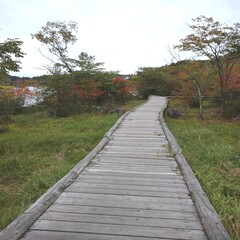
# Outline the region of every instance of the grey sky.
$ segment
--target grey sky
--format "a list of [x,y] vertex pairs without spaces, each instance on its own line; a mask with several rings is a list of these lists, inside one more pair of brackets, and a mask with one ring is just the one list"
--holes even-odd
[[42,65],[46,65],[47,60],[42,57],[37,49],[41,47],[40,43],[32,39],[30,35],[36,32],[49,21],[77,21],[79,29],[78,34],[78,42],[70,50],[71,57],[77,57],[79,53],[83,51],[95,56],[97,61],[104,62],[106,70],[119,71],[122,73],[133,73],[138,70],[138,67],[145,67],[149,66],[153,67],[160,66],[167,64],[170,58],[169,54],[166,48],[169,45],[177,44],[179,40],[189,34],[189,29],[187,24],[191,23],[191,19],[203,15],[207,17],[212,17],[216,20],[231,25],[235,22],[239,22],[240,10],[240,0],[40,0],[0,0],[0,43],[9,38],[19,38],[24,42],[23,49],[27,54],[22,61],[22,70],[18,73],[12,73],[13,75],[26,76],[35,76],[47,73],[39,69]]

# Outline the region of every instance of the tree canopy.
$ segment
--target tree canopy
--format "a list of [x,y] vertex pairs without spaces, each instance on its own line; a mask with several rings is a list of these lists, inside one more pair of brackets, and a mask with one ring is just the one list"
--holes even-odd
[[[42,29],[35,34],[30,35],[39,41],[44,45],[48,47],[48,51],[53,56],[47,58],[53,63],[52,67],[54,71],[62,69],[70,73],[73,71],[74,66],[72,64],[72,60],[68,56],[68,47],[76,42],[77,40],[76,34],[78,29],[76,22],[72,21],[68,23],[58,21],[52,22],[48,21],[45,27],[40,28]],[[51,71],[51,68],[47,67],[47,69]]]
[[218,75],[220,80],[220,86],[221,94],[224,98],[228,90],[229,78],[233,69],[234,65],[240,60],[240,23],[235,23],[232,28],[226,24],[223,24],[217,21],[214,21],[213,18],[208,18],[204,16],[202,16],[192,19],[194,24],[190,25],[189,26],[193,33],[180,40],[181,44],[173,46],[181,51],[191,51],[197,54],[197,56],[204,56],[209,58],[213,64],[214,68]]
[[17,39],[8,39],[2,43],[0,43],[0,73],[5,74],[9,72],[9,71],[13,71],[15,72],[19,71],[21,67],[20,65],[21,63],[20,58],[23,58],[25,54],[21,49],[23,42]]

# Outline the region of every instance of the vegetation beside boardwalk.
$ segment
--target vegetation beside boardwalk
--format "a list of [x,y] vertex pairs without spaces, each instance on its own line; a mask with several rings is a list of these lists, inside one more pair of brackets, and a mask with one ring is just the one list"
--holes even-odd
[[[13,220],[50,187],[67,173],[97,145],[104,135],[114,124],[120,116],[119,114],[110,114],[88,113],[80,114],[63,118],[51,118],[44,112],[37,112],[35,113],[23,114],[12,117],[12,122],[3,128],[0,134],[0,225],[0,230]],[[131,101],[121,107],[126,111],[142,103],[142,101]]]
[[61,178],[86,155],[90,152],[103,136],[117,120],[119,115],[107,115],[84,114],[66,118],[57,119],[53,119],[46,117],[41,113],[35,114],[14,116],[14,122],[8,126],[8,132],[1,136],[1,148],[0,175],[0,213],[1,219],[0,228],[3,229],[9,222],[13,220],[28,206],[44,193],[47,189]]
[[195,109],[186,108],[181,100],[172,99],[169,104],[171,106],[176,106],[182,109],[182,117],[176,120],[166,117],[166,121],[168,126],[177,140],[189,164],[192,168],[195,174],[215,209],[219,215],[225,227],[233,239],[240,239],[240,138],[240,121],[227,121],[218,114],[217,108],[214,109],[209,103],[204,103],[209,106],[205,108],[205,114],[207,118],[204,122],[199,119],[197,110]]

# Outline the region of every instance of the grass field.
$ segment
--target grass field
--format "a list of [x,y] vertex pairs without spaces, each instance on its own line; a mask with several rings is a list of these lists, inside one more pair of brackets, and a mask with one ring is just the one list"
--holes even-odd
[[[116,114],[103,115],[94,113],[76,115],[71,117],[54,119],[49,117],[45,112],[36,112],[32,113],[19,115],[12,117],[12,122],[8,125],[0,125],[0,230],[2,229],[13,220],[50,187],[61,178],[93,149],[106,133],[121,116]],[[143,102],[135,100],[121,106],[125,111],[129,110]]]
[[216,117],[217,113],[216,110],[214,116],[212,109],[206,109],[206,121],[202,121],[198,119],[197,113],[196,109],[184,109],[182,118],[175,120],[166,117],[167,124],[177,140],[191,166],[200,182],[204,190],[207,194],[214,207],[220,216],[226,228],[234,240],[240,239],[240,137],[240,122],[228,121]]
[[100,141],[103,136],[111,127],[119,117],[119,115],[107,115],[85,114],[72,117],[57,119],[52,119],[45,116],[44,113],[37,113],[26,115],[20,115],[13,118],[13,123],[9,125],[7,131],[5,130],[0,136],[0,217],[1,215],[0,230],[4,227],[42,194],[53,184],[62,177],[91,150]]

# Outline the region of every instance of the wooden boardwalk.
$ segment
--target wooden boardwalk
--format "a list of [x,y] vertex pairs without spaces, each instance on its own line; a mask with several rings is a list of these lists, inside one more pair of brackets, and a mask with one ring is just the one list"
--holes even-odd
[[169,142],[159,122],[159,113],[166,104],[165,98],[157,97],[152,97],[149,101],[126,116],[116,130],[111,134],[110,139],[104,147],[92,160],[71,185],[64,190],[61,194],[50,206],[33,224],[21,238],[25,240],[69,240],[80,240],[131,240],[180,239],[208,239],[203,228],[198,212],[194,204],[183,176],[173,155],[170,150]]

